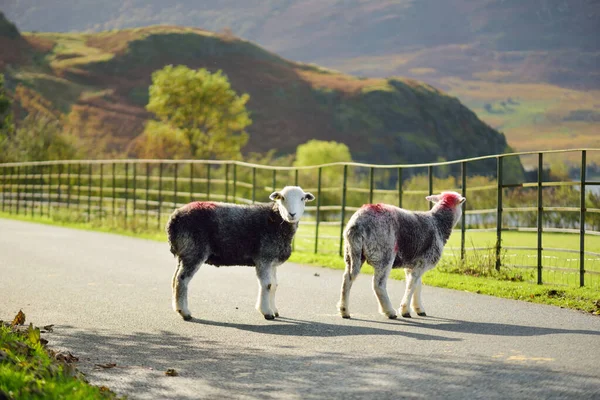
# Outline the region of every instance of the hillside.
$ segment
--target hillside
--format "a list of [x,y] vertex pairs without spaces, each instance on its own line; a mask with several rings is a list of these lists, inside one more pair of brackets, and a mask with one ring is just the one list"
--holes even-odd
[[[425,84],[405,79],[361,79],[304,64],[290,62],[251,43],[231,36],[218,35],[198,29],[162,26],[89,34],[63,34],[41,33],[23,35],[28,44],[36,46],[24,60],[5,69],[11,86],[15,90],[15,100],[21,108],[40,107],[67,115],[69,130],[105,146],[107,151],[125,151],[142,129],[144,122],[151,117],[144,109],[151,73],[167,64],[185,64],[194,68],[222,69],[237,91],[250,93],[251,99],[248,104],[254,123],[249,129],[250,139],[245,152],[263,152],[274,148],[280,153],[294,152],[297,145],[311,139],[335,140],[348,144],[355,160],[383,163],[413,163],[500,153],[509,149],[505,137],[482,122],[456,99]],[[479,172],[494,173],[494,162],[481,166]]]
[[[502,79],[514,82],[545,82],[571,87],[600,87],[597,68],[600,46],[597,40],[600,23],[600,2],[587,0],[558,1],[538,0],[523,1],[515,0],[441,0],[419,1],[409,0],[376,2],[328,0],[308,3],[298,0],[273,1],[249,0],[243,2],[228,0],[200,4],[190,0],[179,0],[169,3],[153,0],[134,0],[126,2],[108,0],[100,4],[91,0],[78,1],[76,7],[69,0],[47,0],[44,7],[37,7],[35,0],[16,0],[3,7],[8,18],[16,22],[20,29],[58,32],[111,30],[168,23],[179,25],[200,27],[213,31],[229,28],[234,34],[257,43],[287,58],[324,65],[339,64],[343,60],[389,56],[403,57],[391,66],[355,65],[353,72],[371,73],[380,76],[407,72],[412,68],[425,66],[431,59],[454,54],[440,67],[443,75],[471,77],[494,68],[504,72]],[[528,65],[529,72],[511,67]]]
[[600,45],[600,2],[593,0],[560,1],[556,0],[430,0],[426,1],[392,0],[373,2],[358,0],[328,0],[307,2],[298,0],[264,1],[259,0],[206,2],[178,0],[168,3],[155,0],[105,1],[101,4],[90,0],[78,1],[75,6],[69,0],[47,0],[41,8],[34,0],[15,0],[1,7],[22,30],[53,31],[95,31],[136,27],[165,23],[199,27],[217,32],[227,31],[254,42],[289,59],[313,63],[354,75],[373,77],[401,76],[425,82],[458,98],[488,124],[505,134],[516,150],[535,150],[581,146],[600,147],[598,132],[600,109]]

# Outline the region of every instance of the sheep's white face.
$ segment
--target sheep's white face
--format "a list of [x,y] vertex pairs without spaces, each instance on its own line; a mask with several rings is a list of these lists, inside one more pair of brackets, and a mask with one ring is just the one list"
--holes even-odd
[[303,214],[305,209],[305,203],[314,200],[315,196],[310,193],[303,191],[299,186],[286,186],[281,191],[272,193],[269,198],[276,203],[281,216],[286,221],[290,223],[294,223],[299,221]]

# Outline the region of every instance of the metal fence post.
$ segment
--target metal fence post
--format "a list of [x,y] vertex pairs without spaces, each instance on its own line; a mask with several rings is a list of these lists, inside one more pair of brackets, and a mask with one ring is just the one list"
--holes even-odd
[[369,188],[369,204],[372,204],[373,202],[374,182],[374,169],[372,166],[370,169]]
[[348,165],[344,165],[343,178],[342,199],[341,220],[339,250],[339,255],[342,256],[343,252],[343,232],[345,224],[345,209],[346,205],[347,185],[347,179]]
[[276,191],[276,174],[277,170],[275,169],[273,169],[272,174],[272,192]]
[[102,220],[104,216],[104,203],[103,199],[104,187],[104,176],[103,165],[104,164],[100,163],[100,181],[99,188],[100,186],[99,193],[99,210],[100,220]]
[[237,164],[234,164],[233,167],[233,186],[232,199],[233,203],[236,203],[236,198],[237,192],[236,194],[237,182]]
[[178,165],[176,162],[174,165],[174,181],[173,200],[173,209],[177,208],[178,188]]
[[[9,210],[9,214],[12,214],[13,208],[13,194],[14,186],[13,188],[14,182],[14,171],[15,167],[10,167],[10,197]],[[43,186],[42,189],[43,191]]]
[[583,287],[585,284],[585,236],[586,214],[586,168],[587,170],[586,151],[582,150],[582,155],[580,179],[580,247],[580,287]]
[[87,222],[91,222],[91,202],[92,182],[92,169],[93,165],[90,161],[88,168],[88,192],[87,207]]
[[150,163],[146,163],[146,179],[145,186],[146,190],[145,197],[145,207],[146,211],[145,216],[145,228],[148,229],[149,227],[149,210],[150,182]]
[[6,167],[2,167],[2,201],[1,208],[3,213],[5,211],[6,193],[7,180],[6,179]]
[[158,194],[158,200],[157,221],[157,228],[160,229],[161,227],[161,222],[162,200],[162,193],[163,163],[159,161],[159,173]]
[[542,242],[543,220],[543,192],[542,188],[543,172],[543,153],[540,152],[538,155],[538,177],[537,188],[537,207],[538,211],[537,220],[537,284],[543,284],[542,273]]
[[17,174],[16,195],[16,213],[17,215],[20,213],[20,209],[21,189],[21,169],[19,165],[17,168]]
[[62,199],[61,192],[61,180],[62,164],[60,164],[56,167],[58,168],[57,183],[57,203],[59,207]]
[[137,162],[132,163],[133,173],[133,179],[132,183],[133,187],[133,197],[132,202],[133,202],[132,206],[133,208],[132,213],[132,217],[134,221],[135,224],[136,222],[136,213],[137,193]]
[[398,171],[398,205],[401,209],[402,208],[403,202],[403,170],[399,166]]
[[77,184],[77,208],[79,214],[81,207],[81,172],[82,166],[81,161],[78,165]]
[[70,210],[71,196],[71,164],[70,162],[67,166],[67,210]]
[[[466,202],[463,202],[462,206],[461,225],[461,260],[465,260],[465,248],[466,226]],[[467,172],[467,163],[463,161],[461,164],[461,184],[462,188],[461,189],[463,198],[466,198],[467,184],[467,178],[466,180]]]
[[128,162],[125,162],[125,172],[124,193],[124,225],[125,229],[127,227],[128,211],[128,192],[129,170],[129,166]]
[[211,164],[209,163],[206,164],[207,168],[207,191],[206,189],[207,195],[207,200],[210,200],[211,182]]
[[43,217],[43,203],[44,183],[44,178],[43,173],[44,169],[43,166],[40,166],[39,175],[39,182],[38,180],[39,186],[39,208],[40,206],[39,215]]
[[116,164],[113,160],[112,165],[112,215],[113,223],[115,222],[116,216]]
[[256,167],[253,167],[252,170],[252,201],[253,205],[255,203],[256,187]]
[[190,204],[193,200],[194,188],[194,164],[192,163],[190,163],[190,169],[189,188],[189,200]]
[[318,243],[319,227],[320,217],[321,195],[322,172],[322,167],[319,167],[318,172],[318,178],[317,201],[316,221],[315,234],[315,240],[314,253],[317,254],[318,250]]
[[31,217],[33,218],[35,214],[35,198],[37,193],[35,181],[35,177],[37,169],[38,168],[32,166],[31,171],[32,175],[31,179],[32,187],[32,191],[31,212]]
[[49,164],[48,167],[48,201],[47,216],[50,217],[51,213],[52,198],[51,194],[52,184],[52,164]]
[[496,249],[496,270],[500,271],[501,260],[502,220],[502,213],[503,209],[502,205],[503,197],[503,180],[502,171],[503,159],[500,155],[497,159],[497,223],[496,232],[497,236]]
[[[430,197],[433,193],[433,166],[429,165],[431,166],[428,166],[428,193]],[[433,207],[433,203],[431,202],[429,202],[429,207],[430,209]]]
[[225,202],[228,202],[229,200],[229,163],[225,164]]

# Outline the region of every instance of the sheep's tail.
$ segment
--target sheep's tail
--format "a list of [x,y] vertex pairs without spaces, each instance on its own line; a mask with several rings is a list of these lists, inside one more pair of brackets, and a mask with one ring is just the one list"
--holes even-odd
[[177,241],[177,225],[178,215],[176,211],[169,219],[167,223],[165,228],[167,235],[170,247],[170,251],[174,256],[178,256],[178,248],[176,247]]
[[359,229],[355,226],[348,226],[344,233],[345,244],[344,249],[344,256],[346,264],[346,269],[353,275],[357,275],[365,259],[363,249],[363,236]]

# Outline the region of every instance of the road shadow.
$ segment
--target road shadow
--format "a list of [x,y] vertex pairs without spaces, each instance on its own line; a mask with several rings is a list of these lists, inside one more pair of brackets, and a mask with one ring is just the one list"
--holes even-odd
[[371,327],[352,325],[350,320],[345,324],[333,324],[282,317],[277,318],[274,323],[262,324],[244,324],[206,320],[193,317],[189,322],[202,325],[213,326],[258,333],[287,336],[326,337],[360,336],[383,335],[388,335],[401,336],[417,340],[450,341],[461,341],[462,339],[436,335],[403,331],[399,328],[399,324],[389,324],[391,329],[386,329]]
[[[513,363],[495,359],[472,356],[468,358],[450,354],[414,355],[410,349],[393,346],[376,356],[344,351],[343,341],[332,340],[330,349],[320,345],[320,350],[302,351],[258,345],[242,332],[226,340],[206,340],[201,333],[192,338],[169,331],[118,333],[106,330],[83,330],[72,327],[57,326],[52,334],[47,335],[53,347],[67,348],[80,359],[79,366],[93,384],[106,384],[133,399],[142,398],[194,399],[203,398],[253,398],[354,399],[441,398],[449,399],[480,398],[565,398],[592,399],[600,393],[600,378],[571,372],[554,370],[542,363]],[[180,374],[176,377],[167,377],[164,372],[171,367]],[[117,364],[114,368],[104,369],[95,365]],[[292,321],[289,329],[300,326],[309,325]],[[245,330],[248,326],[238,325],[237,329]],[[269,326],[271,330],[286,329]],[[316,337],[307,339],[322,342]]]
[[600,331],[575,329],[538,327],[531,326],[469,321],[427,316],[428,317],[410,318],[402,318],[392,321],[382,321],[358,319],[353,318],[353,320],[387,325],[401,322],[416,327],[443,332],[500,336],[524,337],[533,336],[541,336],[555,334],[572,334],[600,336]]

